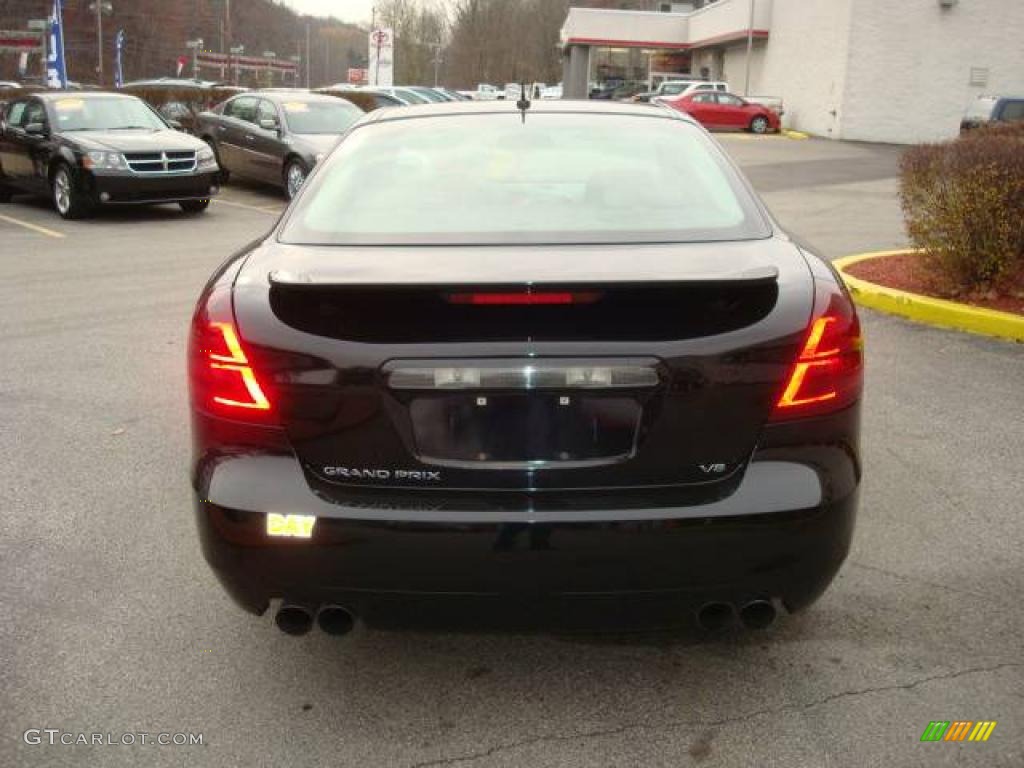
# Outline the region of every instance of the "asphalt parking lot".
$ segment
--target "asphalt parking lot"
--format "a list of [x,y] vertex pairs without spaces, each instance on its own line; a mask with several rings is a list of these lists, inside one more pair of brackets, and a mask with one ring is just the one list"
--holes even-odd
[[[235,248],[265,232],[284,203],[274,190],[233,184],[203,217],[185,217],[175,207],[108,213],[83,222],[64,222],[43,203],[22,199],[0,207],[0,464],[3,476],[0,706],[7,713],[0,741],[0,765],[533,766],[1024,766],[1024,640],[1024,350],[1019,346],[927,328],[864,311],[868,350],[864,491],[853,553],[832,588],[812,609],[760,633],[735,631],[720,637],[617,631],[583,636],[448,634],[359,630],[342,640],[316,632],[296,640],[231,605],[200,558],[188,491],[184,344],[191,305],[212,269]],[[776,138],[726,137],[723,141],[784,224],[829,256],[903,245],[895,179],[899,152],[895,148]],[[26,744],[21,734],[32,727],[91,733],[201,732],[203,746],[55,746]],[[920,743],[918,739],[931,720],[997,720],[988,743]]]

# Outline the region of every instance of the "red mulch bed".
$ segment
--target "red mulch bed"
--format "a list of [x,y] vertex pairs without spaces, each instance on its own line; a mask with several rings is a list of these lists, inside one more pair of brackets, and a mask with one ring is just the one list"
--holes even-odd
[[871,259],[851,265],[843,270],[851,275],[883,286],[931,297],[955,301],[983,308],[1024,315],[1024,272],[1010,279],[996,289],[971,292],[964,292],[943,276],[937,266],[933,266],[927,254],[905,253]]

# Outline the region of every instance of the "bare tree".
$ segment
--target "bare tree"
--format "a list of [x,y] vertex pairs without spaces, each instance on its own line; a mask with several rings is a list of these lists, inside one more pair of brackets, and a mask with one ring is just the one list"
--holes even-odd
[[395,36],[395,82],[410,85],[433,85],[435,66],[435,57],[444,50],[447,32],[447,18],[444,9],[438,4],[421,0],[384,0],[377,5],[378,23],[383,26],[393,28]]

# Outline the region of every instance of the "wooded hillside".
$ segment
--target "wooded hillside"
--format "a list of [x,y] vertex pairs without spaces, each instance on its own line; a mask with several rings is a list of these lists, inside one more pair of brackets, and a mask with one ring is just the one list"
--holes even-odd
[[[114,11],[103,18],[105,86],[113,82],[113,38],[119,28],[126,30],[125,76],[127,80],[174,75],[178,57],[187,54],[185,40],[203,38],[207,50],[219,52],[226,43],[224,0],[110,0]],[[366,30],[335,20],[300,16],[278,2],[270,0],[231,0],[232,43],[245,46],[246,55],[262,55],[264,51],[274,51],[280,59],[305,54],[306,22],[311,22],[310,69],[314,86],[345,80],[348,66],[364,65],[367,54]],[[90,0],[65,0],[66,53],[70,79],[86,83],[96,82],[97,48],[96,16],[89,10]],[[46,18],[52,0],[0,0],[0,29],[25,29],[28,18]],[[0,79],[15,79],[18,57],[3,53],[0,57]],[[203,77],[217,77],[214,70],[204,70]],[[31,74],[38,74],[38,68],[33,62]]]
[[[395,83],[433,85],[436,70],[440,84],[469,89],[481,82],[500,84],[521,80],[553,83],[561,80],[561,61],[557,47],[560,29],[570,6],[654,10],[658,0],[376,0],[377,23],[396,29]],[[105,85],[112,83],[114,33],[123,26],[127,35],[125,79],[173,76],[177,57],[187,53],[184,41],[202,37],[208,50],[221,52],[229,40],[223,27],[225,0],[111,0],[114,13],[104,18]],[[345,81],[349,66],[366,66],[368,31],[336,20],[299,16],[276,0],[231,0],[231,42],[245,45],[247,55],[259,55],[270,49],[280,58],[305,54],[306,22],[311,26],[310,74],[313,86]],[[88,8],[91,0],[65,0],[66,49],[71,79],[83,82],[96,82],[96,18]],[[52,0],[0,0],[0,28],[24,28],[28,18],[45,18]],[[0,78],[15,78],[16,56],[0,55]],[[213,79],[218,73],[207,69],[202,75]],[[305,83],[303,63],[301,83]]]

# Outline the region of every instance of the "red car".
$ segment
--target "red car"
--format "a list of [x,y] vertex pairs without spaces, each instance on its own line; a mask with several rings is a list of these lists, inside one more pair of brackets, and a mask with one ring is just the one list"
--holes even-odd
[[660,102],[678,110],[689,114],[708,129],[745,130],[760,134],[779,131],[781,123],[778,114],[765,106],[749,102],[733,94],[720,92],[698,91],[679,97],[659,99]]

